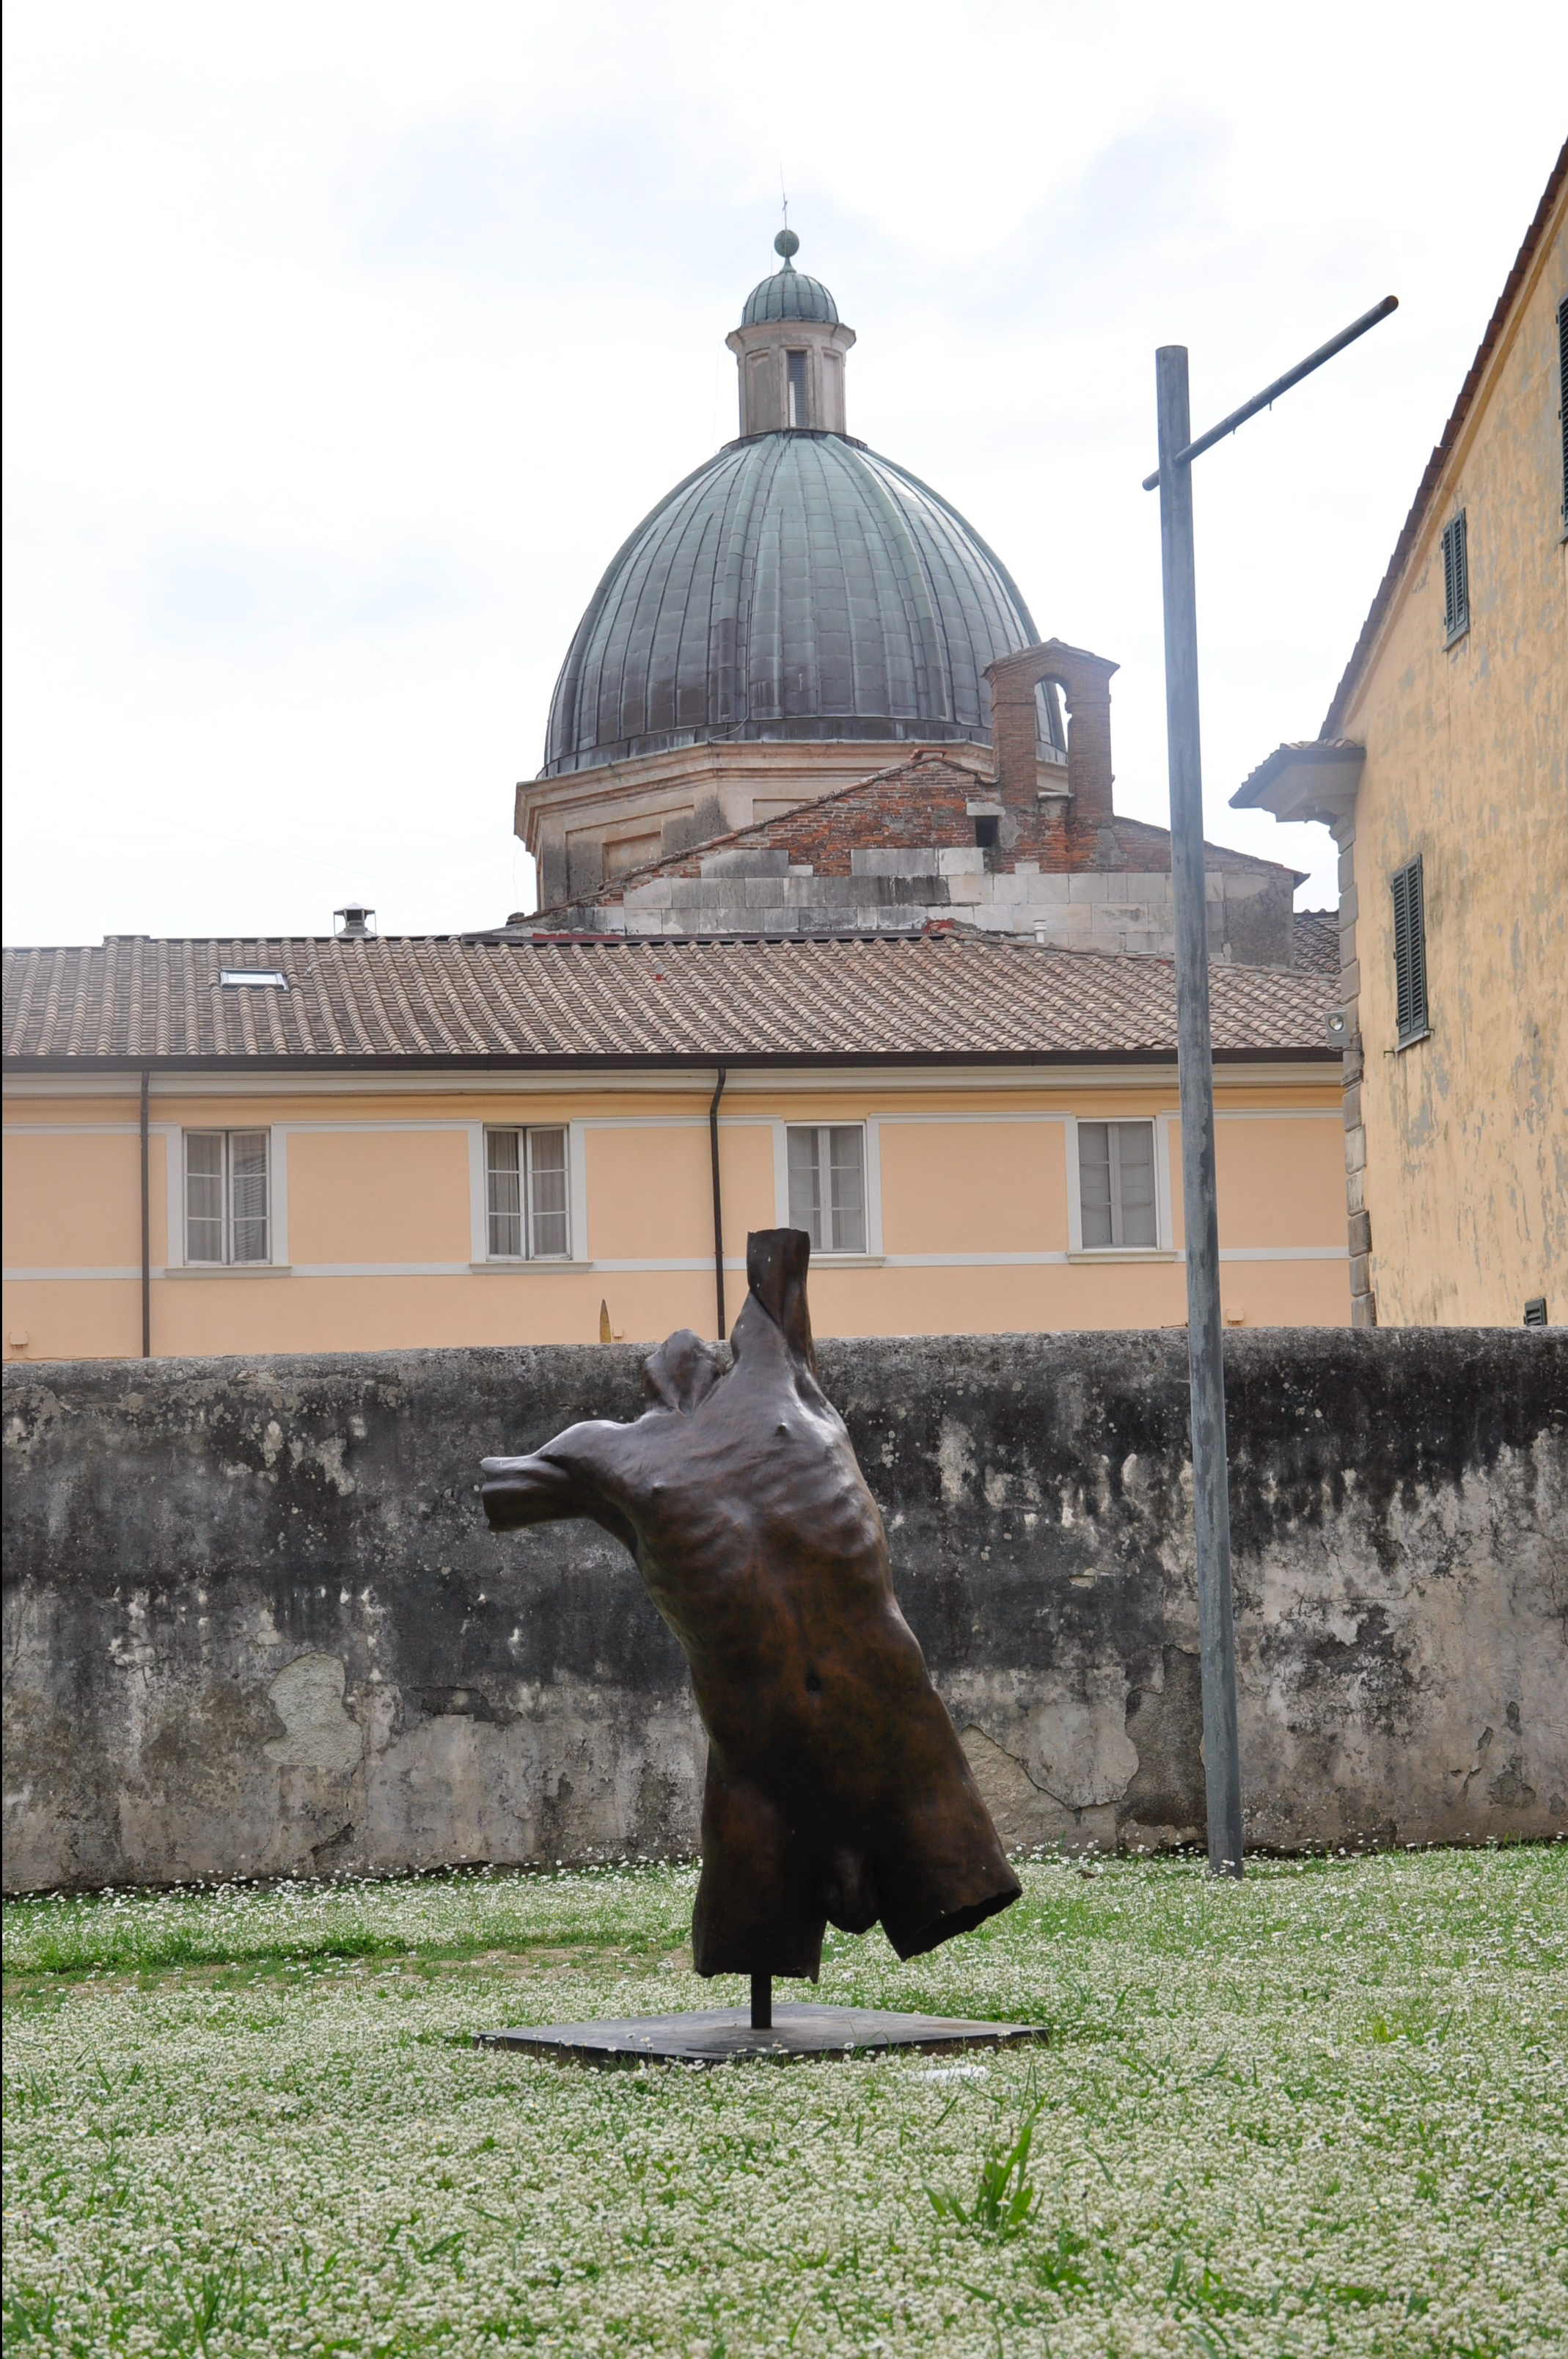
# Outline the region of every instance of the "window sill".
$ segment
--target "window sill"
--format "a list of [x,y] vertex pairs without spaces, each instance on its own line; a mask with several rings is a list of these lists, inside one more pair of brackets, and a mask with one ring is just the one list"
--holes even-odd
[[592,1261],[553,1256],[514,1257],[497,1256],[469,1264],[470,1274],[487,1275],[547,1272],[576,1273],[590,1271],[594,1266]]
[[1175,1263],[1182,1258],[1180,1252],[1171,1248],[1137,1248],[1110,1246],[1103,1248],[1077,1248],[1069,1250],[1066,1257],[1069,1264],[1118,1262],[1148,1263]]
[[814,1247],[811,1256],[811,1267],[815,1269],[826,1266],[859,1268],[885,1266],[886,1256],[878,1254],[821,1251]]
[[1445,635],[1444,643],[1445,651],[1451,649],[1468,635],[1471,622],[1467,619],[1459,627]]
[[1391,1054],[1399,1055],[1431,1038],[1431,1027],[1427,1027],[1422,1030],[1398,1041]]
[[162,1274],[168,1279],[252,1279],[286,1277],[293,1274],[291,1266],[267,1263],[250,1263],[232,1265],[188,1265],[166,1266]]

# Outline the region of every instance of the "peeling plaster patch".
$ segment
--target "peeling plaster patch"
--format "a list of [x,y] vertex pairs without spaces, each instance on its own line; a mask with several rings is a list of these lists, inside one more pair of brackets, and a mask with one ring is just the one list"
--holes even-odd
[[280,1765],[348,1775],[358,1766],[363,1751],[363,1734],[343,1705],[347,1671],[340,1657],[306,1653],[285,1667],[268,1684],[267,1696],[284,1724],[286,1736],[265,1744],[265,1756]]
[[1359,1612],[1354,1611],[1326,1612],[1322,1618],[1322,1627],[1342,1647],[1353,1647],[1359,1638],[1367,1615],[1364,1610]]
[[427,1717],[466,1717],[503,1727],[519,1716],[514,1712],[497,1707],[481,1690],[457,1687],[425,1687],[416,1690],[422,1710]]
[[944,1504],[950,1506],[962,1504],[968,1487],[974,1482],[976,1468],[972,1440],[968,1429],[952,1418],[945,1418],[942,1422],[936,1459]]
[[1498,1807],[1513,1810],[1527,1810],[1536,1802],[1536,1789],[1522,1777],[1523,1754],[1514,1754],[1504,1769],[1487,1788],[1488,1799]]
[[346,1437],[334,1435],[313,1445],[308,1441],[297,1439],[289,1443],[290,1458],[296,1467],[317,1464],[341,1497],[351,1495],[357,1488],[354,1478],[347,1473],[343,1463],[347,1444]]
[[1138,1767],[1122,1799],[1122,1820],[1176,1842],[1206,1824],[1206,1802],[1202,1747],[1201,1661],[1196,1653],[1168,1645],[1162,1651],[1160,1675],[1143,1688],[1129,1691],[1125,1731],[1137,1754]]
[[1065,1849],[1113,1849],[1116,1842],[1115,1810],[1108,1807],[1071,1808],[1040,1788],[1022,1764],[975,1724],[965,1727],[960,1739],[972,1773],[1004,1846],[1016,1849],[1056,1843]]
[[1031,1712],[1020,1756],[1033,1781],[1068,1808],[1079,1810],[1119,1802],[1139,1767],[1139,1755],[1126,1734],[1127,1679],[1119,1664],[1085,1669],[1071,1682],[1049,1676],[1040,1683],[1046,1694]]

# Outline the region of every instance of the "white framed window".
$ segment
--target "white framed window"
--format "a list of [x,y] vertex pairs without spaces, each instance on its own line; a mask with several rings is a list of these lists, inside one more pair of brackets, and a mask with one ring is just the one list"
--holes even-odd
[[1076,1125],[1081,1245],[1084,1250],[1158,1248],[1160,1225],[1154,1122],[1151,1120],[1079,1121]]
[[266,1129],[225,1131],[187,1131],[184,1135],[184,1230],[186,1264],[198,1266],[246,1266],[270,1260],[270,1138]]
[[568,1259],[570,1252],[568,1134],[565,1126],[488,1129],[485,1134],[487,1254],[492,1259]]
[[807,1231],[815,1253],[864,1254],[868,1249],[866,1144],[864,1126],[860,1124],[789,1125],[785,1133],[789,1225]]

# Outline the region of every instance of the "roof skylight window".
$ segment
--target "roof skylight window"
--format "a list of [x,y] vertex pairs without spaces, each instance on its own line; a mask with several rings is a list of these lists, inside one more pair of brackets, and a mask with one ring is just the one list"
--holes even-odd
[[220,984],[223,987],[245,987],[285,990],[288,988],[287,979],[282,972],[275,969],[255,970],[224,969],[220,972]]

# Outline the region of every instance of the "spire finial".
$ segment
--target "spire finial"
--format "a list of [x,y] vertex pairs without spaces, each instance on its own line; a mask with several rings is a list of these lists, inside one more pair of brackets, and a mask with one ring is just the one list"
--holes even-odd
[[792,271],[794,267],[792,256],[798,251],[799,239],[788,227],[788,200],[782,161],[779,167],[783,226],[773,241],[775,252],[783,257],[782,267],[784,271]]

